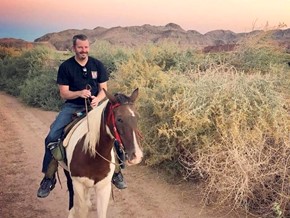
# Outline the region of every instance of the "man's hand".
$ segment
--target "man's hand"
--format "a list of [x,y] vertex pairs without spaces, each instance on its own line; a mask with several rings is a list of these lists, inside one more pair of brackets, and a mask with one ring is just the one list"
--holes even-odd
[[96,96],[91,96],[91,107],[93,107],[93,108],[98,106],[99,102],[100,102]]
[[91,91],[86,89],[84,89],[80,91],[80,97],[85,98],[90,98],[91,96]]

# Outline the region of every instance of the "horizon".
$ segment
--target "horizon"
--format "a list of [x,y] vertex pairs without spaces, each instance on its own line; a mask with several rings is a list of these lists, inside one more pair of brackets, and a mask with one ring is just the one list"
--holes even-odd
[[[65,31],[73,29],[80,30],[82,29],[70,28],[72,29],[65,29],[54,32],[49,32],[45,33],[42,35],[31,40],[27,40],[22,38],[12,37],[0,37],[0,39],[10,38],[15,39],[23,40],[29,42],[33,42],[37,39],[42,37],[46,35],[46,34],[57,33],[64,31]],[[244,32],[235,32],[229,29],[214,29],[212,30],[208,30],[210,31],[203,33],[198,32],[200,31],[194,30],[192,31],[196,31],[203,35],[204,35],[210,32],[215,31],[222,30],[227,31],[231,31],[237,34],[240,33],[248,33],[252,31],[256,31],[256,29],[251,30]],[[190,31],[192,30],[187,30],[183,29],[180,25],[176,23],[171,22],[164,25],[157,25],[145,24],[139,25],[140,27],[144,25],[149,25],[159,27],[163,26],[163,27],[170,23],[175,24],[179,26],[185,31]],[[91,29],[87,29],[88,30],[92,30],[98,27],[109,29],[117,27],[125,28],[128,27],[134,27],[132,26],[116,26],[107,28],[105,27],[98,26]],[[279,29],[283,30],[287,29],[290,29],[290,27],[288,28],[276,28]],[[138,25],[133,25],[136,26]],[[87,28],[83,28],[85,29]],[[262,30],[264,30],[263,28]]]
[[235,33],[240,33],[249,32],[254,30],[277,29],[281,27],[287,28],[290,23],[290,18],[289,14],[290,0],[280,0],[278,4],[270,0],[256,0],[253,2],[250,0],[224,0],[220,2],[209,0],[183,0],[180,4],[174,0],[161,0],[157,1],[149,0],[145,2],[136,2],[132,0],[123,1],[117,0],[107,0],[105,3],[97,0],[85,0],[80,2],[69,0],[65,0],[61,2],[51,0],[49,1],[27,0],[24,2],[21,0],[2,0],[0,11],[0,38],[9,38],[22,39],[30,42],[49,33],[53,33],[71,29],[87,29],[91,30],[97,27],[103,27],[108,29],[119,26],[123,27],[140,26],[147,24],[154,26],[164,26],[169,23],[173,23],[178,25],[186,31],[191,30],[195,30],[202,34],[216,30],[229,30]]

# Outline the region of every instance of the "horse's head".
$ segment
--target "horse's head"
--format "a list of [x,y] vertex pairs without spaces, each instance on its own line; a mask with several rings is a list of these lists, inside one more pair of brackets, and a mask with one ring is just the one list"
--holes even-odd
[[104,90],[106,95],[110,102],[110,110],[109,123],[111,123],[112,131],[114,136],[124,148],[126,156],[126,162],[128,165],[132,165],[140,163],[143,157],[143,153],[140,147],[139,139],[140,137],[139,132],[137,128],[137,121],[138,117],[134,107],[134,103],[138,95],[138,89],[134,90],[130,97],[123,94],[119,93],[112,95]]

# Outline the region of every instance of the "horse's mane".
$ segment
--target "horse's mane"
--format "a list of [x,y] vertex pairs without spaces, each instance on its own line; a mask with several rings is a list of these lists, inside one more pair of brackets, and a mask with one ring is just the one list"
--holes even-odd
[[[89,117],[85,118],[84,117],[84,121],[89,128],[89,130],[87,134],[85,139],[83,148],[85,152],[89,152],[92,156],[95,156],[96,152],[96,144],[99,143],[100,135],[100,129],[103,111],[107,104],[108,104],[108,100],[107,100],[102,103],[102,104],[97,107],[96,107],[89,112],[87,116]],[[88,123],[90,125],[87,125],[87,121]]]
[[114,96],[117,102],[121,104],[126,104],[130,103],[130,98],[129,97],[125,95],[120,93],[116,93]]

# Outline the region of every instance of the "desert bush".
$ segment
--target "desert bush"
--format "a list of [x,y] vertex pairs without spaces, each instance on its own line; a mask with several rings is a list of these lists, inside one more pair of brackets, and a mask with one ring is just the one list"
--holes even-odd
[[147,62],[153,65],[156,65],[160,67],[162,71],[167,71],[172,70],[182,72],[189,70],[196,67],[201,59],[202,56],[196,51],[192,49],[188,49],[180,48],[178,45],[171,42],[165,42],[155,45],[151,44],[147,44],[138,48],[141,53],[145,58]]
[[29,70],[29,63],[25,60],[20,57],[15,57],[17,58],[9,58],[5,59],[2,63],[1,72],[1,77],[0,88],[10,94],[16,96],[18,96],[20,92],[20,87],[27,77]]
[[16,48],[8,47],[0,46],[0,59],[3,59],[9,57],[16,57],[21,55],[22,51],[22,50]]
[[271,72],[270,68],[274,66],[286,64],[290,57],[290,55],[285,53],[283,48],[276,42],[274,42],[271,38],[272,31],[257,31],[256,34],[251,34],[244,38],[244,40],[240,41],[236,51],[229,54],[229,63],[236,67],[236,68],[246,72],[252,73],[259,72],[266,73]]
[[56,84],[56,71],[52,72],[50,71],[52,70],[46,70],[42,71],[38,71],[38,76],[33,77],[28,80],[24,81],[26,82],[21,86],[20,98],[27,104],[31,106],[36,107],[42,108],[47,110],[58,111],[62,105],[63,101],[60,97],[58,88]]
[[252,73],[257,72],[267,73],[270,72],[270,68],[273,66],[282,65],[280,64],[285,64],[286,60],[286,55],[282,53],[277,49],[272,48],[274,47],[261,47],[257,48],[247,47],[242,47],[238,52],[234,53],[231,60],[230,61],[231,64],[237,68],[243,71]]
[[90,51],[91,50],[90,54],[94,57],[102,61],[108,71],[109,74],[117,69],[118,65],[119,64],[128,60],[130,53],[131,55],[131,50],[128,48],[124,48],[121,46],[111,45],[109,42],[105,41],[96,41],[91,47]]
[[[283,215],[289,207],[287,198],[290,186],[286,185],[289,179],[288,172],[289,167],[288,158],[290,150],[289,137],[289,128],[290,124],[289,115],[285,107],[285,101],[275,89],[275,77],[269,74],[265,75],[256,74],[250,76],[232,71],[232,73],[212,74],[208,72],[195,81],[195,95],[184,97],[182,108],[188,108],[183,112],[179,112],[179,120],[183,120],[183,129],[192,129],[192,134],[186,134],[189,138],[188,143],[182,142],[181,147],[179,161],[184,167],[184,174],[186,178],[203,179],[206,183],[205,202],[213,201],[219,204],[229,204],[237,208],[244,208],[249,211],[262,214],[272,213],[273,204],[279,202],[283,207]],[[164,128],[165,132],[172,131]]]
[[[150,165],[157,162],[159,163],[168,158],[171,159],[172,155],[169,151],[171,148],[175,151],[174,145],[170,147],[163,144],[158,136],[158,130],[161,125],[165,123],[170,123],[171,119],[171,114],[167,114],[167,116],[162,116],[163,111],[162,109],[163,105],[159,102],[167,100],[171,101],[172,97],[171,94],[177,93],[179,89],[184,89],[183,86],[179,86],[177,81],[174,79],[178,77],[172,73],[164,73],[159,66],[148,63],[141,53],[136,53],[128,62],[121,64],[117,72],[113,73],[114,80],[110,82],[109,88],[113,91],[121,91],[125,93],[131,93],[136,88],[140,88],[140,96],[138,102],[138,110],[141,114],[140,129],[142,130],[145,140],[146,146],[144,146],[145,152],[147,154],[146,163]],[[164,149],[169,152],[158,152]],[[165,109],[165,113],[171,112]]]
[[52,59],[52,51],[44,47],[36,47],[36,48],[23,52],[20,56],[16,57],[12,57],[6,58],[2,61],[1,66],[2,64],[1,71],[1,77],[0,88],[10,94],[16,96],[20,95],[22,85],[24,84],[27,79],[31,79],[38,76],[41,71],[45,68],[51,68],[56,64]]
[[164,68],[145,56],[139,50],[125,63],[121,64],[114,74],[114,80],[109,82],[111,89],[130,93],[136,87],[140,87],[140,97],[138,103],[140,115],[140,127],[144,136],[143,144],[147,165],[161,168],[177,178],[196,181],[202,181],[206,184],[205,201],[220,204],[231,204],[235,208],[242,208],[262,214],[274,214],[273,205],[279,203],[279,207],[285,216],[289,207],[287,200],[290,188],[287,184],[288,175],[289,137],[289,115],[286,108],[290,106],[285,101],[281,87],[287,87],[289,74],[282,66],[272,66],[267,69],[267,73],[259,71],[249,74],[232,66],[221,57],[217,65],[217,57],[213,60],[207,55],[210,64],[201,71],[197,68],[193,71],[186,72],[170,71],[164,71]]

